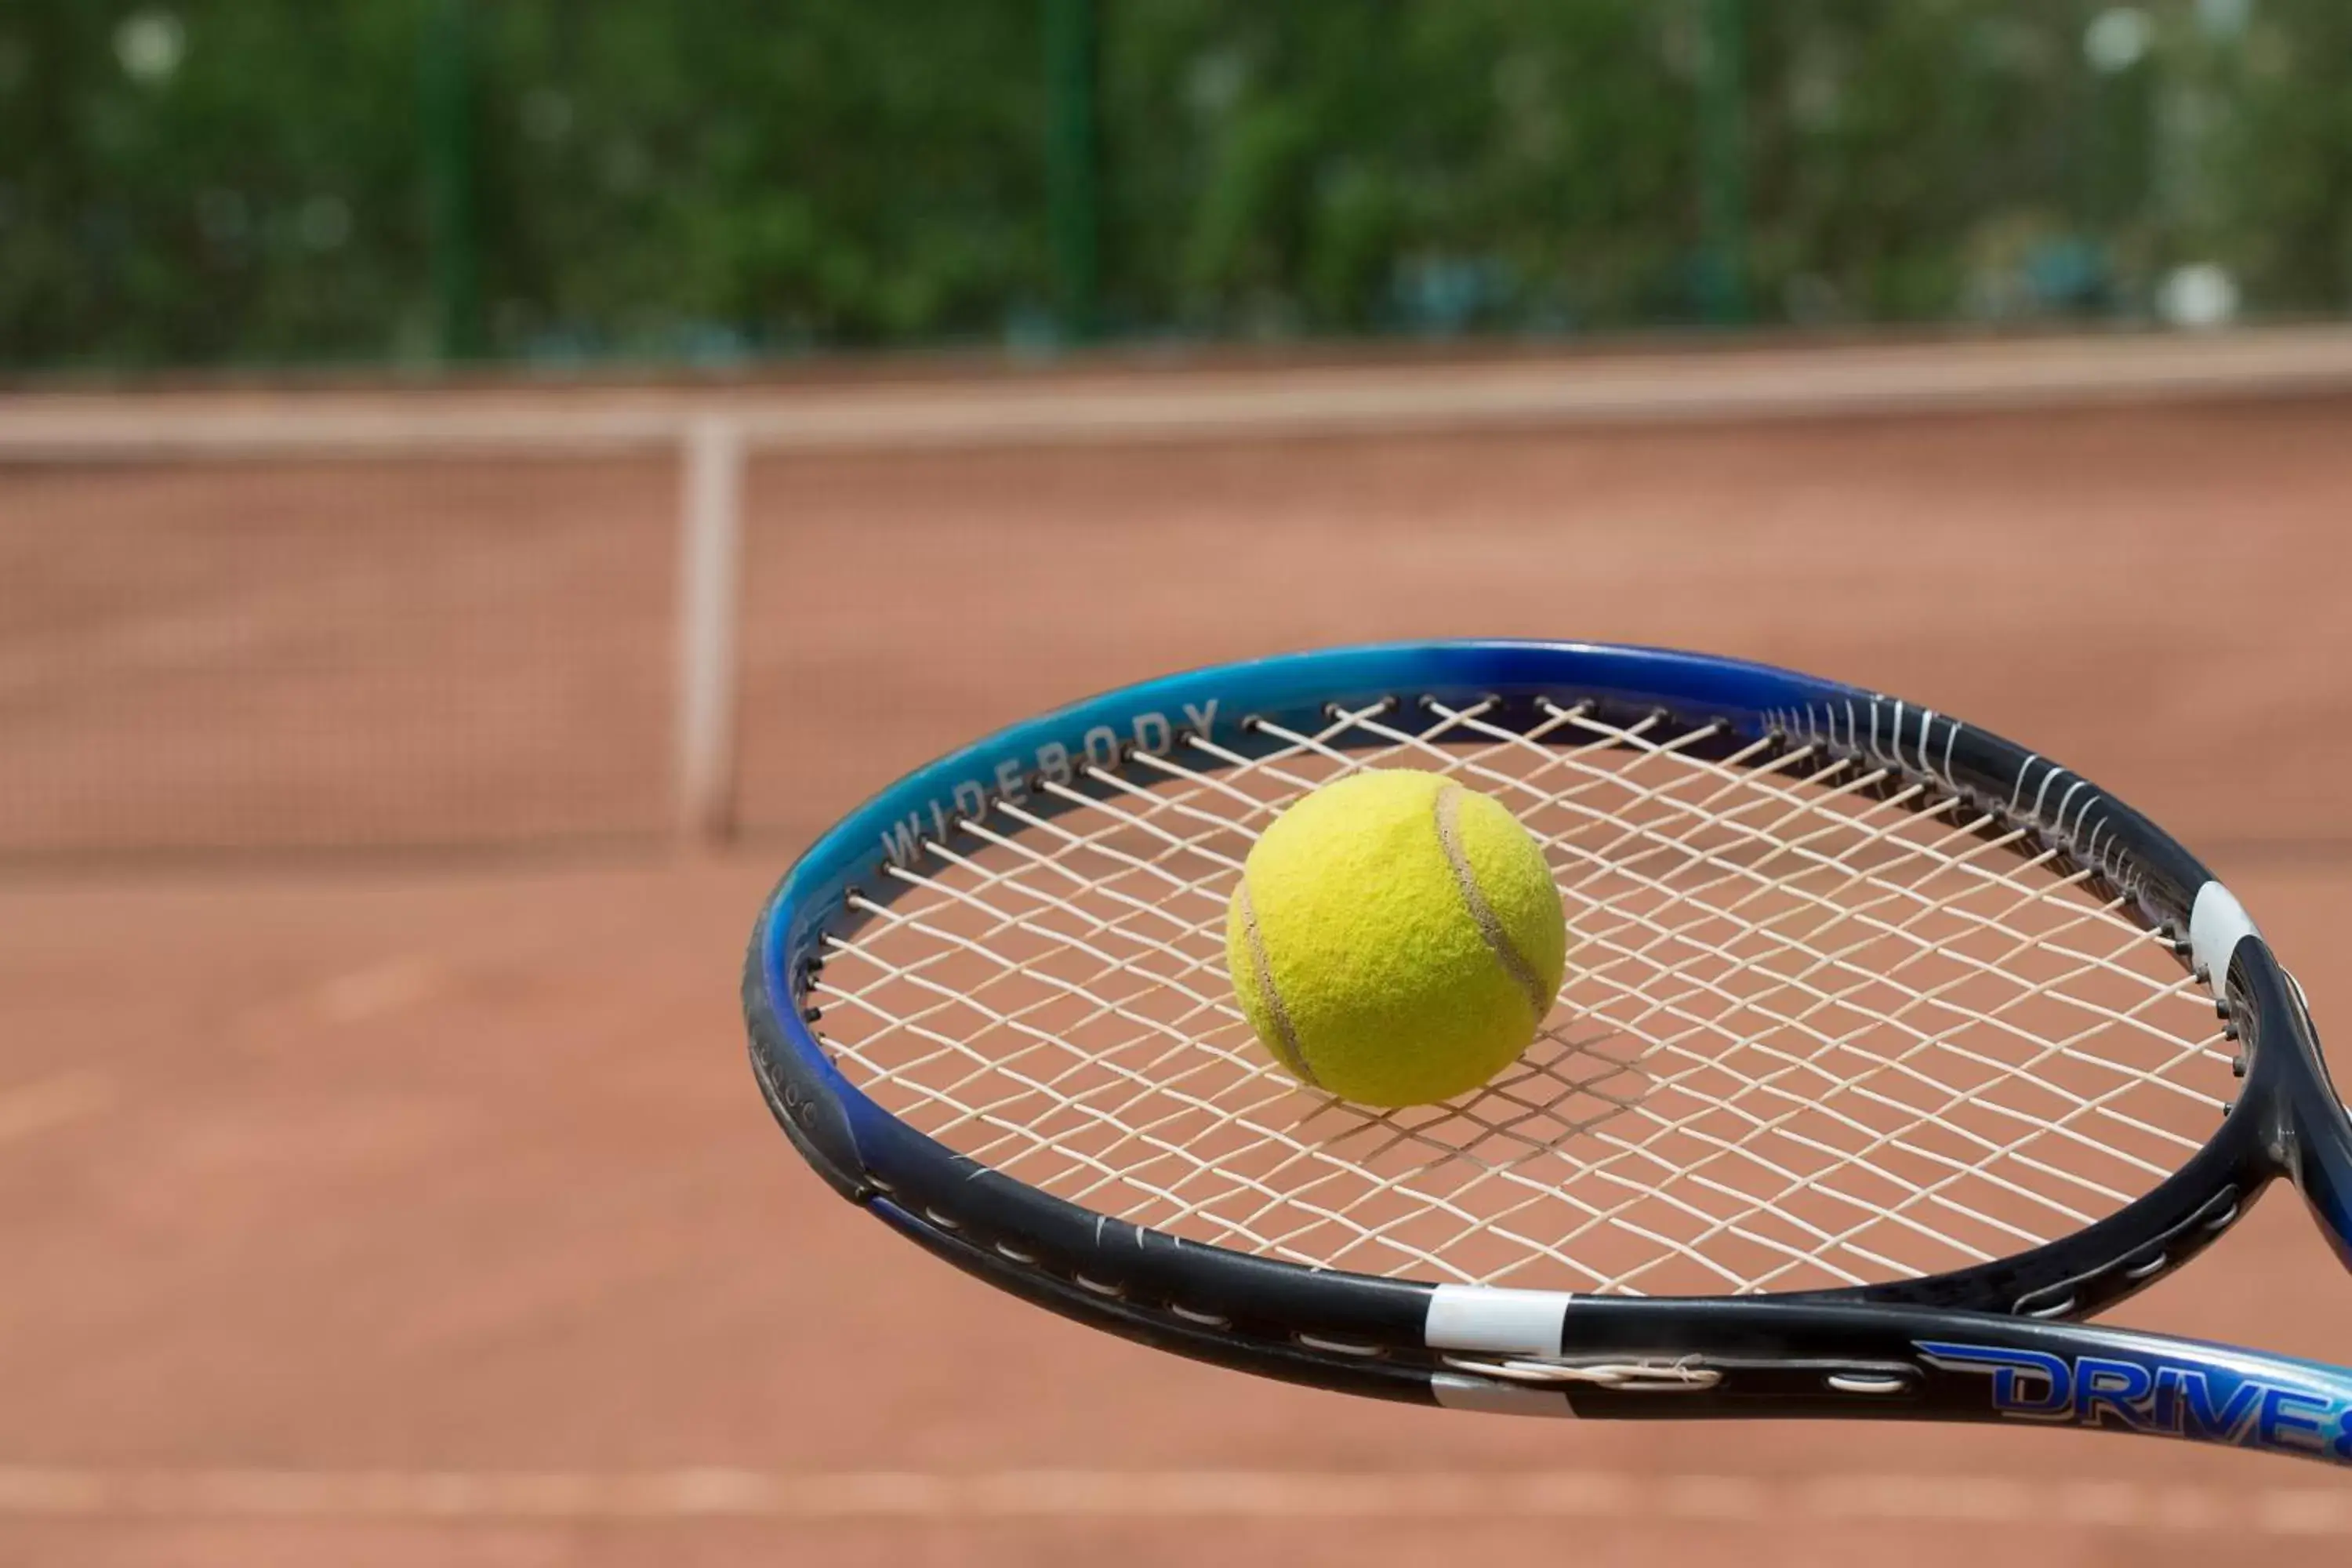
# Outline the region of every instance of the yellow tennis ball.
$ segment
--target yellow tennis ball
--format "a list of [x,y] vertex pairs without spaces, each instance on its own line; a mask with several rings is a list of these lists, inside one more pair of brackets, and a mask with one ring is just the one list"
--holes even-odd
[[1360,1103],[1389,1108],[1447,1099],[1484,1083],[1528,1047],[1564,977],[1568,935],[1559,896],[1537,842],[1503,805],[1437,774],[1375,770],[1345,777],[1300,799],[1267,828],[1249,854],[1227,913],[1227,961],[1240,1005],[1264,1045],[1300,1081]]

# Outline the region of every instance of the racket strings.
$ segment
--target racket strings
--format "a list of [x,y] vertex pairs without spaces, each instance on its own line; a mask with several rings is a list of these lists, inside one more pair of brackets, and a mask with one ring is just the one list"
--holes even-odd
[[[1852,1285],[1936,1273],[2013,1253],[2110,1214],[2179,1165],[2217,1121],[2231,1080],[2210,999],[2119,898],[1931,781],[1808,745],[1724,747],[1717,731],[1546,703],[1517,723],[1494,702],[1435,709],[1427,729],[1404,728],[1390,702],[1337,710],[1312,731],[1261,723],[1242,745],[1200,738],[996,805],[852,904],[809,991],[824,1041],[854,1082],[899,1117],[994,1169],[1102,1213],[1243,1251],[1374,1273],[1590,1290],[1707,1293]],[[1502,801],[1539,839],[1555,870],[1571,925],[1570,978],[1529,1053],[1483,1089],[1444,1105],[1375,1113],[1296,1085],[1249,1035],[1224,975],[1224,910],[1251,842],[1290,800],[1345,772],[1386,765],[1441,771]]]

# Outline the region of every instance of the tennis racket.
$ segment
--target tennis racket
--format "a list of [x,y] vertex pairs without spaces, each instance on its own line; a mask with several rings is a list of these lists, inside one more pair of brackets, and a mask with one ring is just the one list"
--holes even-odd
[[[787,874],[757,923],[743,983],[754,1069],[782,1130],[825,1181],[929,1252],[1029,1302],[1164,1350],[1316,1387],[1472,1410],[1604,1417],[1866,1417],[2069,1424],[2352,1461],[2352,1372],[2084,1321],[2195,1258],[2281,1175],[2296,1183],[2337,1255],[2352,1266],[2352,1124],[2330,1086],[2303,996],[2234,897],[2162,829],[2066,768],[1944,714],[1834,682],[1700,655],[1569,643],[1463,642],[1337,649],[1207,669],[1126,689],[1009,728],[903,778],[821,837]],[[1342,773],[1376,765],[1442,772],[1507,804],[1546,847],[1570,924],[1570,973],[1532,1049],[1483,1089],[1442,1104],[1375,1112],[1297,1083],[1250,1037],[1224,971],[1226,903],[1254,837],[1293,799]]]

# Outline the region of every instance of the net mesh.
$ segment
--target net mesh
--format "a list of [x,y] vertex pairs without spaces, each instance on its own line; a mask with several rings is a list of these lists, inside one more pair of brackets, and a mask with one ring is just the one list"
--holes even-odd
[[676,464],[667,458],[304,462],[257,458],[0,469],[0,859],[131,852],[481,845],[656,831],[666,826],[673,629]]
[[[2212,999],[2126,904],[2021,828],[2005,829],[1937,784],[1811,746],[1727,748],[1717,731],[1549,704],[1508,725],[1494,704],[1435,709],[1433,723],[1400,729],[1388,703],[1337,713],[1312,733],[1263,724],[1245,751],[1201,738],[993,807],[852,900],[808,989],[822,1039],[854,1083],[908,1122],[1003,1173],[1103,1214],[1244,1252],[1387,1276],[1616,1293],[1712,1294],[1851,1286],[1939,1273],[2012,1254],[2110,1214],[2178,1167],[2218,1122],[2231,1078]],[[1254,838],[1293,799],[1349,771],[1400,765],[1444,773],[1505,803],[1545,847],[1570,924],[1570,976],[1529,1052],[1481,1089],[1443,1104],[1373,1111],[1299,1085],[1257,1043],[1234,1001],[1223,956],[1226,907]]]

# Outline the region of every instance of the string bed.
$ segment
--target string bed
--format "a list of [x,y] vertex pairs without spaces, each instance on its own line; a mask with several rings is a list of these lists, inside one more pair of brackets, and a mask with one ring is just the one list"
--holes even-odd
[[[2217,1126],[2232,1079],[2211,997],[2125,900],[2020,828],[2004,827],[1933,783],[1798,743],[1729,744],[1717,731],[1544,702],[1508,710],[1489,701],[1400,727],[1391,702],[1335,713],[1311,733],[1260,722],[1243,739],[1196,737],[998,803],[848,901],[807,990],[821,1040],[850,1080],[901,1120],[1000,1172],[1090,1209],[1201,1242],[1312,1265],[1428,1279],[1634,1294],[1723,1294],[1853,1286],[1943,1272],[2019,1252],[2110,1214],[2175,1170]],[[1233,1002],[1223,942],[1227,903],[1254,838],[1291,800],[1342,773],[1377,766],[1441,772],[1506,804],[1544,845],[1570,923],[1570,974],[1530,1052],[1480,1090],[1444,1104],[1377,1112],[1300,1087],[1257,1044]]]

